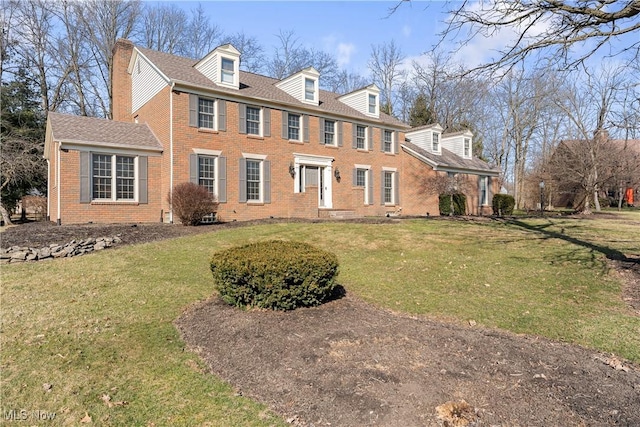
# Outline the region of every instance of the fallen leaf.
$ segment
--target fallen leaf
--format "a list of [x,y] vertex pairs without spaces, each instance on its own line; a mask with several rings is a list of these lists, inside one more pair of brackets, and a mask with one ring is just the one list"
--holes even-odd
[[92,421],[91,415],[90,417],[88,413],[84,413],[86,414],[80,421],[80,423],[91,423]]

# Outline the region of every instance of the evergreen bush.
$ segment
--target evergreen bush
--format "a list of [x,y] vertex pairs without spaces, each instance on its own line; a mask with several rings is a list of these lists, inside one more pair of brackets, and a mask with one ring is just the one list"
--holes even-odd
[[508,216],[512,215],[515,205],[515,200],[513,196],[506,194],[495,194],[492,200],[492,204],[493,214],[497,216]]
[[[453,194],[454,215],[466,215],[466,196],[460,192]],[[440,215],[445,216],[450,215],[451,211],[451,194],[441,194],[439,197],[439,207]]]
[[212,258],[210,266],[213,276],[215,286],[222,299],[229,304],[240,307],[254,307],[279,310],[290,310],[300,307],[318,306],[330,299],[336,286],[335,279],[338,269],[338,260],[335,254],[305,243],[274,240],[249,244],[215,253]]

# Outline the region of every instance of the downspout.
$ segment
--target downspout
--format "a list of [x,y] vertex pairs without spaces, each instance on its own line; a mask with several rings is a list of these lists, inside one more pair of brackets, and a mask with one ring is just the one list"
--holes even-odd
[[57,222],[56,220],[57,225],[61,225],[61,198],[60,175],[60,159],[61,143],[62,142],[58,141],[58,148],[56,151],[56,175],[57,197]]
[[173,175],[174,171],[174,161],[173,138],[173,91],[176,83],[172,81],[170,91],[170,118],[169,122],[170,130],[169,128],[170,134],[170,173],[170,190],[169,222],[173,225],[173,189],[174,185],[173,183],[174,179]]

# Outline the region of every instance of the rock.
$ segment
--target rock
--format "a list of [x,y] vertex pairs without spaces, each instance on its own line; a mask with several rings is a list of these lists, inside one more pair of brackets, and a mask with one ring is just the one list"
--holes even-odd
[[29,252],[26,257],[26,261],[30,261],[37,260],[37,252]]
[[106,246],[105,242],[103,241],[98,240],[96,244],[93,247],[94,250],[101,250],[105,248]]
[[51,256],[51,249],[47,247],[43,247],[45,248],[41,248],[38,252],[38,259],[42,259],[47,258]]
[[22,261],[25,260],[28,254],[28,252],[24,251],[18,251],[12,253],[10,258],[13,260],[18,260]]

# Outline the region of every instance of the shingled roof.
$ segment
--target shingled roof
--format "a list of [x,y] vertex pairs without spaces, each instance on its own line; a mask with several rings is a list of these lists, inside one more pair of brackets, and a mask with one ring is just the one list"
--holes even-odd
[[499,169],[493,168],[486,162],[478,158],[465,159],[442,147],[440,155],[431,153],[416,145],[410,142],[406,141],[402,143],[403,149],[409,154],[430,165],[435,169],[445,170],[450,169],[458,171],[464,171],[486,173],[494,175],[499,174]]
[[163,147],[151,130],[146,124],[129,123],[91,117],[70,115],[48,112],[48,118],[52,140],[70,144],[101,146],[113,148],[122,148],[152,151],[162,151]]
[[268,101],[296,107],[301,110],[311,110],[320,115],[325,114],[330,114],[349,117],[369,123],[374,122],[400,128],[409,128],[409,126],[393,117],[381,112],[379,119],[373,118],[365,115],[338,100],[341,95],[336,93],[323,90],[319,91],[320,102],[318,106],[311,105],[302,102],[275,86],[281,80],[240,70],[240,88],[237,90],[218,85],[197,70],[194,66],[198,61],[191,59],[157,51],[146,48],[135,46],[138,51],[151,62],[167,77],[178,84],[193,85],[221,93]]

